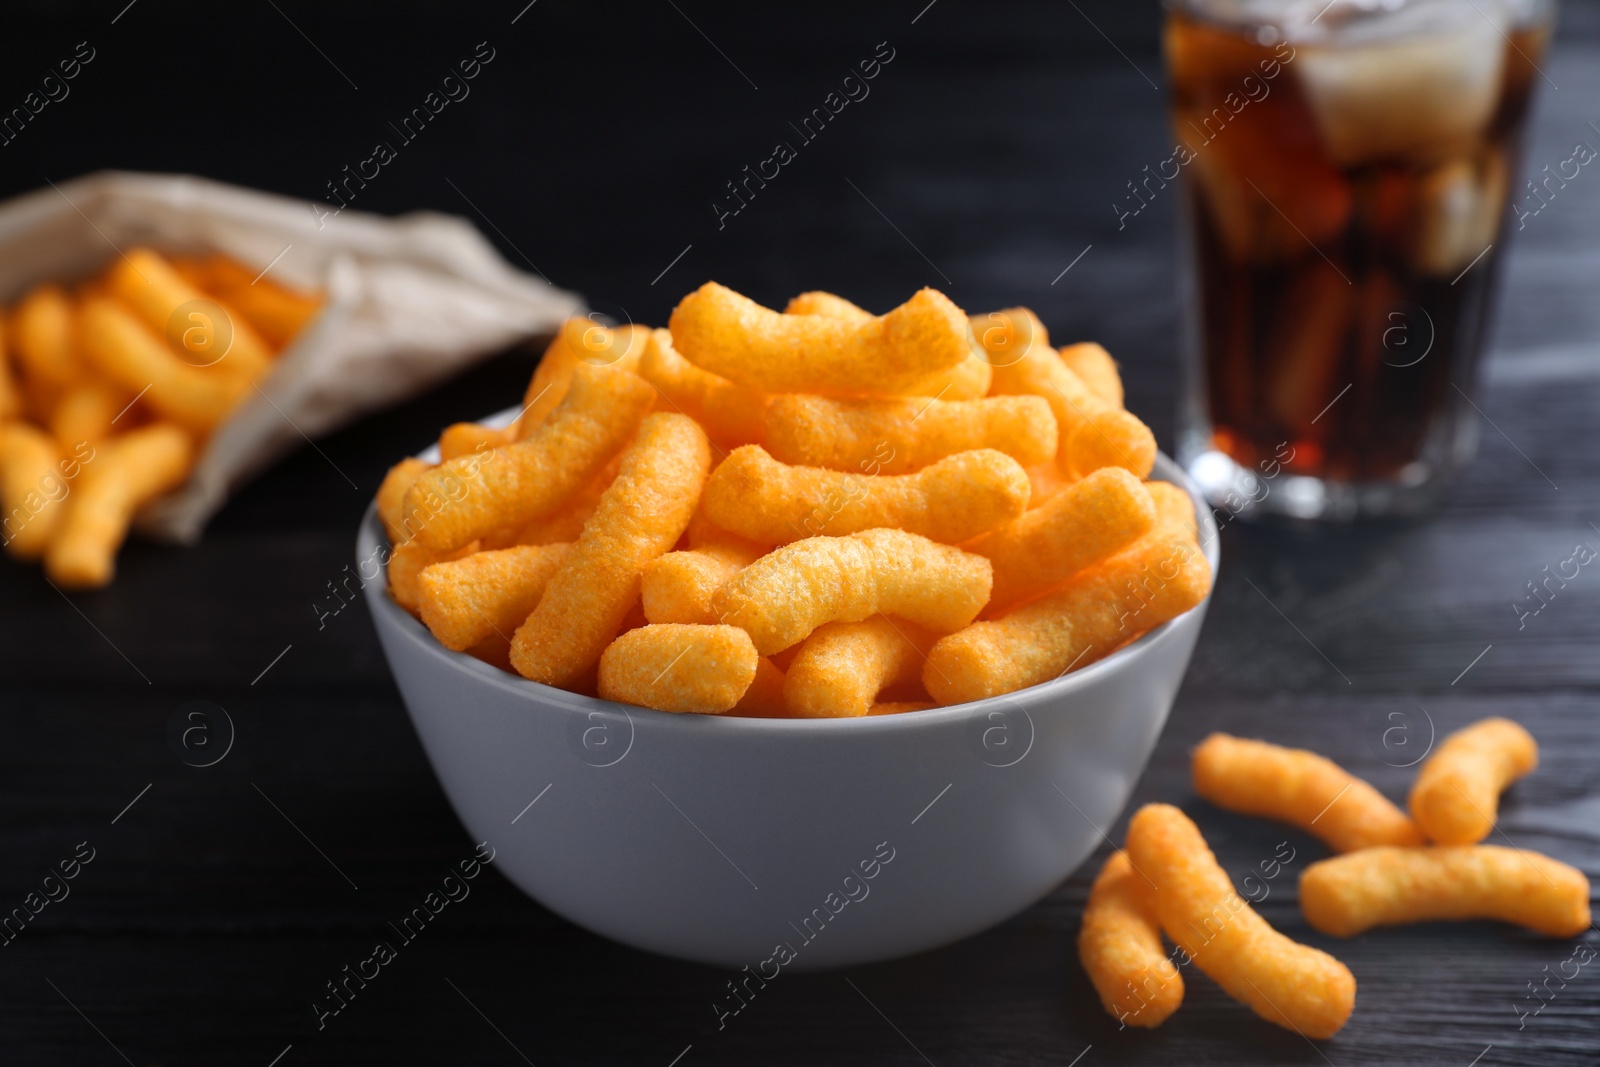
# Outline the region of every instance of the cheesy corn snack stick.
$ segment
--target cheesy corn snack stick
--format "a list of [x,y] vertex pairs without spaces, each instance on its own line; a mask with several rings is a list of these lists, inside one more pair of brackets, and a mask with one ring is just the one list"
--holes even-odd
[[200,368],[184,362],[171,352],[164,341],[129,312],[107,298],[90,297],[80,304],[77,319],[77,339],[88,362],[131,395],[143,393],[143,400],[153,411],[197,433],[205,433],[222,421],[251,387],[244,375],[219,373],[216,368]]
[[1325,952],[1296,942],[1271,927],[1237,893],[1194,823],[1174,806],[1149,803],[1133,816],[1128,829],[1127,852],[1133,867],[1156,886],[1156,908],[1164,929],[1202,971],[1262,1018],[1313,1039],[1328,1039],[1346,1023],[1353,1009],[1357,983],[1347,967]]
[[103,442],[94,460],[85,463],[44,560],[50,579],[65,587],[101,587],[111,581],[115,555],[125,538],[134,513],[151,500],[183,484],[195,456],[191,438],[175,425],[156,423]]
[[672,345],[670,333],[665,329],[652,331],[639,364],[638,373],[658,389],[667,402],[665,410],[676,410],[698,421],[713,438],[728,447],[762,442],[764,434],[764,414],[770,398],[699,368],[682,357]]
[[1196,606],[1210,590],[1211,572],[1207,560],[1190,539],[1168,533],[1143,539],[1132,549],[1112,557],[1072,578],[1057,591],[1017,608],[995,620],[975,623],[936,642],[923,673],[924,686],[940,704],[957,704],[1002,694],[1045,682],[1101,659],[1124,643]]
[[599,472],[635,431],[654,399],[655,390],[636,375],[579,364],[574,368],[571,386],[559,407],[525,439],[491,452],[450,460],[419,475],[407,498],[429,491],[449,502],[416,535],[435,552],[445,552],[505,528],[521,526],[553,512]]
[[783,544],[817,535],[840,536],[876,528],[897,528],[945,543],[956,543],[1001,526],[1023,513],[1031,490],[1025,471],[1010,457],[990,449],[958,453],[911,474],[868,476],[813,467],[793,467],[772,459],[759,445],[738,447],[717,467],[706,487],[704,510],[711,523],[761,544]]
[[1486,719],[1448,736],[1421,766],[1410,796],[1410,811],[1430,839],[1441,844],[1473,844],[1489,836],[1498,812],[1499,795],[1506,787],[1538,766],[1538,747],[1531,735],[1517,723],[1499,717]]
[[1033,396],[995,397],[965,401],[914,398],[837,399],[801,394],[787,394],[774,398],[766,414],[767,450],[781,462],[855,472],[896,475],[912,472],[959,452],[991,448],[1007,454],[1025,467],[1054,460],[1058,431],[1047,401]]
[[966,546],[968,550],[988,557],[994,565],[995,582],[990,609],[997,609],[1042,592],[1086,568],[1126,548],[1153,528],[1157,515],[1151,496],[1137,478],[1122,468],[1105,468],[1094,472],[1008,524],[978,538]]
[[[214,364],[219,370],[256,380],[270,368],[271,351],[265,340],[241,314],[187,282],[165,258],[147,248],[136,248],[113,261],[106,275],[106,291],[131,310],[153,334],[183,348],[182,360],[200,368]],[[227,349],[218,352],[216,348],[227,337]],[[182,308],[183,313],[176,324],[172,319]]]
[[558,543],[477,552],[458,560],[434,563],[422,569],[417,579],[417,600],[421,619],[442,646],[461,652],[498,633],[507,639],[535,608],[548,583],[565,558],[571,545]]
[[801,718],[854,717],[868,714],[878,693],[894,683],[916,679],[933,638],[916,625],[878,615],[859,622],[834,622],[823,625],[806,638],[785,674],[784,702],[790,714]]
[[1059,351],[1060,358],[1073,373],[1098,397],[1107,403],[1119,408],[1124,406],[1124,389],[1116,362],[1102,346],[1092,341],[1062,347]]
[[521,675],[546,684],[569,687],[594,666],[639,598],[643,571],[649,563],[671,549],[685,530],[697,505],[711,462],[705,433],[689,418],[672,413],[655,413],[643,419],[635,442],[624,455],[617,477],[608,488],[534,610],[513,636],[511,662]]
[[1305,919],[1318,931],[1347,938],[1374,927],[1440,920],[1492,919],[1520,925],[1548,937],[1575,937],[1590,927],[1589,882],[1581,871],[1537,853],[1490,845],[1440,846],[1423,847],[1383,847],[1366,849],[1314,863],[1302,873],[1298,890]]
[[1181,974],[1164,950],[1153,887],[1131,864],[1125,851],[1114,852],[1093,882],[1083,915],[1077,943],[1079,957],[1108,1014],[1125,1024],[1143,1028],[1159,1027],[1181,1004],[1185,987]]
[[671,712],[718,714],[734,709],[754,681],[760,660],[746,632],[727,625],[651,624],[624,633],[607,647],[599,660],[598,691],[603,698]]
[[1198,795],[1229,811],[1281,820],[1316,836],[1340,853],[1382,845],[1416,845],[1422,842],[1421,832],[1413,821],[1372,786],[1316,753],[1213,733],[1194,751],[1192,761],[1193,782]]
[[43,555],[65,510],[65,498],[71,491],[70,484],[61,477],[62,451],[51,437],[23,420],[0,424],[0,502],[5,512],[0,517],[0,538],[9,554],[19,559],[37,559]]
[[948,633],[969,623],[989,598],[991,566],[984,558],[896,529],[875,529],[843,537],[814,537],[786,545],[760,558],[717,591],[711,604],[719,620],[748,630],[762,655],[771,655],[793,646],[823,624],[834,621],[857,622],[879,613],[903,618],[938,633]]
[[680,301],[668,323],[675,346],[684,357],[702,369],[763,393],[798,392],[891,395],[961,363],[970,353],[970,333],[964,313],[940,293],[926,288],[886,315],[856,322],[822,315],[782,315],[712,281]]

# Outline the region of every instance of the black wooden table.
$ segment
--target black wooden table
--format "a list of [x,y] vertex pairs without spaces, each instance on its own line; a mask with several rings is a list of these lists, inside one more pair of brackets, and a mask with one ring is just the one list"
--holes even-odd
[[[1586,169],[1514,238],[1499,326],[1481,393],[1483,448],[1440,514],[1427,521],[1309,530],[1234,524],[1225,531],[1222,578],[1189,677],[1135,799],[1183,803],[1237,878],[1288,841],[1296,856],[1261,907],[1275,926],[1343,957],[1361,983],[1354,1019],[1319,1047],[1261,1021],[1197,976],[1179,1013],[1155,1033],[1120,1031],[1098,1006],[1073,949],[1091,863],[1035,908],[966,943],[903,961],[788,979],[719,1032],[711,1006],[729,975],[620,948],[557,919],[490,872],[321,1031],[311,1003],[472,847],[426,766],[361,605],[317,619],[350,556],[356,521],[387,465],[450,423],[511,403],[532,367],[529,351],[505,353],[436,392],[302,448],[236,497],[193,550],[132,544],[110,590],[64,598],[32,568],[0,561],[0,912],[21,906],[61,861],[93,854],[69,888],[0,949],[0,1062],[21,1064],[706,1063],[1585,1064],[1600,1062],[1600,962],[1573,969],[1574,945],[1483,923],[1406,928],[1334,943],[1305,928],[1292,879],[1324,850],[1302,834],[1211,810],[1190,793],[1186,752],[1212,729],[1319,749],[1400,799],[1430,738],[1490,713],[1517,717],[1541,742],[1544,765],[1506,797],[1503,836],[1600,875],[1599,576],[1586,569],[1537,615],[1519,621],[1512,602],[1580,542],[1599,547],[1600,176]],[[1060,339],[1099,338],[1124,362],[1131,404],[1170,446],[1175,390],[1172,203],[1161,198],[1119,230],[1113,200],[1168,149],[1153,10],[1144,5],[962,7],[961,0],[777,13],[685,1],[620,13],[521,0],[467,13],[393,4],[382,17],[289,3],[234,10],[118,0],[23,17],[3,46],[11,96],[86,37],[99,52],[73,89],[6,148],[3,193],[103,166],[188,170],[310,198],[482,39],[497,53],[474,89],[353,205],[391,212],[425,206],[474,218],[514,262],[588,294],[600,310],[660,324],[677,296],[711,276],[773,304],[805,288],[831,288],[880,309],[931,283],[971,310],[1029,303]],[[1533,169],[1600,140],[1600,22],[1591,6],[1569,3],[1530,137]],[[855,103],[735,216],[711,206],[882,40],[894,54]],[[168,733],[197,700],[225,710],[237,733],[223,759],[203,768]]]

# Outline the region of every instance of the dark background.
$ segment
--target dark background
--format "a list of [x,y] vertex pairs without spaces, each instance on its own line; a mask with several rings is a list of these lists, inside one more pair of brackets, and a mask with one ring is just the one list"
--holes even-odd
[[[534,360],[517,350],[432,393],[294,453],[228,504],[197,549],[131,544],[110,590],[62,598],[31,568],[0,560],[0,910],[14,906],[81,840],[98,850],[64,902],[51,905],[0,953],[0,1062],[262,1064],[351,1063],[822,1063],[1299,1063],[1582,1064],[1600,1061],[1600,964],[1590,964],[1535,1018],[1526,985],[1556,971],[1573,947],[1482,923],[1404,929],[1336,944],[1307,932],[1287,885],[1262,907],[1271,922],[1346,959],[1362,985],[1351,1026],[1320,1049],[1258,1020],[1196,976],[1183,1009],[1157,1033],[1119,1032],[1097,1006],[1072,949],[1090,865],[1040,905],[996,930],[944,951],[847,973],[794,977],[718,1034],[709,1005],[728,976],[614,946],[556,919],[491,873],[320,1034],[309,1006],[325,982],[472,849],[428,770],[359,604],[318,628],[313,607],[349,560],[356,521],[387,466],[453,422],[513,403]],[[1170,448],[1176,388],[1171,195],[1119,227],[1113,205],[1144,166],[1167,156],[1156,6],[1116,2],[799,5],[533,3],[340,5],[115,1],[12,5],[0,43],[0,107],[10,108],[82,40],[97,57],[0,155],[0,196],[104,168],[189,172],[313,200],[483,40],[496,59],[350,206],[389,214],[427,208],[470,217],[518,267],[540,272],[612,315],[660,325],[680,295],[712,277],[770,304],[822,287],[880,311],[931,283],[971,311],[1024,303],[1036,309],[1058,340],[1100,339],[1123,363],[1130,405]],[[1600,398],[1600,178],[1586,170],[1515,242],[1483,394],[1484,448],[1436,520],[1322,531],[1230,526],[1213,611],[1171,723],[1136,798],[1185,802],[1237,877],[1288,832],[1219,813],[1191,799],[1185,753],[1212,728],[1317,748],[1402,798],[1412,744],[1490,713],[1521,718],[1544,743],[1544,766],[1506,798],[1504,833],[1600,875],[1594,696],[1600,689],[1600,581],[1587,571],[1521,631],[1508,604],[1579,541],[1600,545],[1593,416]],[[1535,166],[1562,160],[1600,117],[1600,7],[1567,3],[1529,149]],[[169,717],[190,699],[223,705],[240,731],[228,758],[205,770],[180,764],[165,737]],[[800,147],[790,128],[885,40],[896,57],[814,143]],[[711,203],[782,139],[800,156],[720,231]],[[1308,861],[1321,847],[1291,836]]]

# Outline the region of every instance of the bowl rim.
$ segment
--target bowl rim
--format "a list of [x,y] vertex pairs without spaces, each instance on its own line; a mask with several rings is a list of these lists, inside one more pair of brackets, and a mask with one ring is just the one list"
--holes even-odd
[[[1194,502],[1201,545],[1212,571],[1212,585],[1205,598],[1187,612],[1156,627],[1107,656],[1083,668],[1024,689],[979,700],[903,714],[813,719],[674,713],[587,696],[523,678],[440,644],[422,623],[388,597],[386,565],[371,579],[363,579],[363,590],[376,625],[379,614],[417,647],[441,661],[448,669],[526,700],[530,704],[554,704],[582,714],[607,713],[632,719],[639,715],[659,728],[730,731],[735,734],[786,733],[823,730],[888,731],[919,728],[1017,707],[1018,701],[1054,703],[1092,686],[1098,679],[1130,667],[1153,648],[1169,639],[1178,623],[1206,609],[1215,592],[1220,566],[1220,533],[1210,507],[1191,478],[1174,460],[1159,451],[1150,477],[1181,486]],[[388,541],[379,528],[375,499],[366,507],[358,528],[355,548],[358,567]],[[481,421],[488,425],[506,422],[519,411],[513,407]],[[436,444],[417,454],[417,458],[437,463]]]

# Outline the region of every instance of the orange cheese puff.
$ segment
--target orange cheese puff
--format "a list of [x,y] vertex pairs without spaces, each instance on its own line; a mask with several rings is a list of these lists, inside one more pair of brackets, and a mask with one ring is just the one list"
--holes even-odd
[[719,588],[765,552],[765,548],[738,538],[730,538],[727,542],[710,544],[698,549],[670,552],[651,562],[644,570],[641,592],[645,617],[652,623],[689,623],[712,624],[718,621],[711,607],[712,597]]
[[685,359],[673,348],[670,333],[662,328],[652,331],[639,364],[638,373],[658,389],[667,402],[666,409],[679,411],[698,421],[712,437],[728,447],[761,442],[764,435],[764,413],[770,398],[697,367]]
[[125,538],[133,516],[141,506],[184,483],[195,456],[190,436],[172,424],[159,423],[136,429],[100,444],[96,457],[85,463],[45,556],[46,571],[53,581],[66,587],[99,587],[112,579],[115,554]]
[[464,650],[466,654],[508,673],[513,673],[509,660],[510,639],[499,634],[492,634],[472,647]]
[[1421,845],[1423,837],[1415,823],[1373,787],[1317,753],[1213,733],[1195,751],[1191,762],[1196,793],[1225,810],[1284,821],[1316,836],[1340,853],[1382,845]]
[[97,441],[110,435],[114,430],[113,422],[127,406],[131,398],[101,380],[87,379],[65,390],[56,404],[50,419],[50,430],[63,447],[70,448],[80,443]]
[[877,615],[859,622],[834,622],[823,625],[806,638],[785,675],[784,702],[791,715],[804,718],[853,717],[868,714],[878,693],[892,684],[916,679],[924,659],[924,649],[933,643],[931,636],[916,626]]
[[1059,350],[1060,357],[1070,370],[1099,398],[1112,405],[1121,408],[1124,404],[1124,389],[1116,362],[1102,346],[1093,342],[1085,342],[1064,347]]
[[669,322],[673,342],[685,358],[703,369],[763,393],[799,392],[892,395],[966,359],[971,349],[966,317],[946,296],[926,288],[886,315],[856,322],[820,315],[782,315],[711,281],[680,301]]
[[1142,483],[1153,501],[1156,516],[1155,528],[1165,530],[1175,530],[1193,538],[1197,536],[1197,529],[1194,501],[1184,489],[1172,483],[1156,481]]
[[0,328],[0,422],[17,417],[23,410],[23,398],[12,367],[4,330]]
[[994,565],[994,590],[990,605],[991,611],[1039,593],[1132,544],[1152,528],[1157,517],[1151,497],[1137,478],[1120,467],[1099,470],[1058,493],[1042,506],[1028,511],[1004,526],[976,539],[964,547],[990,559]]
[[[977,331],[995,369],[991,392],[1000,395],[1032,394],[1044,397],[1050,404],[1061,432],[1057,460],[1069,474],[1085,474],[1104,465],[1123,466],[1142,478],[1152,469],[1156,451],[1153,433],[1135,417],[1094,394],[1049,345],[1043,326],[1025,308],[995,314],[1003,316],[1008,328],[992,327]],[[1077,431],[1092,426],[1093,439]],[[1101,462],[1109,454],[1115,463]],[[1086,450],[1080,458],[1073,449]]]
[[574,367],[579,360],[567,343],[566,330],[558,329],[535,368],[523,398],[523,410],[516,423],[518,438],[528,437],[561,404],[571,384]]
[[992,368],[986,359],[976,354],[972,354],[954,367],[927,377],[905,388],[903,395],[931,397],[949,401],[963,401],[980,399],[988,395],[992,382]]
[[995,620],[976,623],[946,637],[932,647],[922,681],[933,698],[946,705],[982,699],[1036,685],[1098,660],[1138,635],[1189,610],[1206,597],[1211,585],[1210,565],[1189,539],[1170,534],[1152,537],[1078,575],[1056,591],[1024,605]]
[[784,314],[793,315],[819,315],[847,321],[864,322],[873,318],[872,313],[837,295],[823,291],[810,291],[792,298],[785,307]]
[[593,366],[636,373],[651,333],[648,327],[629,324],[618,327],[607,327],[589,316],[569,318],[561,327],[568,348],[578,360]]
[[1449,735],[1421,766],[1408,801],[1413,816],[1429,839],[1442,844],[1473,844],[1486,838],[1493,828],[1501,792],[1519,778],[1533,770],[1539,761],[1537,743],[1521,725],[1504,718],[1488,718]]
[[408,540],[414,530],[405,528],[404,498],[406,493],[419,475],[431,466],[420,459],[409,457],[389,468],[375,496],[376,511],[392,544],[398,544]]
[[192,283],[223,298],[248,321],[274,349],[283,349],[302,331],[321,307],[323,300],[321,294],[301,292],[276,283],[270,276],[260,276],[224,256],[213,256],[209,262],[209,277],[199,278],[174,259],[173,266]]
[[443,646],[461,652],[497,633],[506,638],[531,613],[570,547],[566,543],[476,552],[460,560],[435,563],[424,568],[417,577],[417,601],[421,619]]
[[36,559],[43,555],[64,510],[63,500],[71,491],[68,482],[61,477],[63,458],[56,441],[26,422],[16,421],[0,425],[0,497],[5,513],[0,518],[0,538],[11,555],[20,559]]
[[15,308],[10,321],[12,348],[16,363],[26,381],[52,400],[59,392],[84,377],[85,367],[73,344],[73,307],[67,293],[59,285],[48,284],[32,289]]
[[999,397],[965,401],[946,401],[917,398],[835,399],[803,394],[787,394],[774,398],[766,414],[767,450],[782,462],[874,474],[907,474],[964,450],[993,449],[1006,453],[1025,466],[1053,460],[1057,441],[1057,426],[1046,401],[1033,396]]
[[421,595],[419,581],[421,571],[436,563],[459,560],[470,556],[479,549],[480,543],[475,541],[456,550],[440,553],[428,548],[417,539],[394,544],[386,569],[386,579],[388,591],[397,604],[409,613],[419,617]]
[[759,657],[754,680],[735,706],[728,714],[737,717],[777,718],[789,717],[783,699],[784,673],[767,657]]
[[522,525],[552,513],[594,476],[634,433],[654,399],[654,389],[634,374],[613,372],[579,363],[574,369],[571,387],[558,409],[523,440],[486,454],[458,457],[420,475],[407,498],[431,491],[449,502],[416,533],[433,551],[444,552],[507,527]]
[[103,297],[91,297],[81,302],[77,318],[77,337],[84,355],[95,368],[131,395],[143,392],[143,401],[150,409],[192,431],[203,434],[223,420],[251,386],[243,375],[219,373],[217,369],[196,367],[182,361],[168,349],[166,342],[120,305]]
[[1316,930],[1348,938],[1374,927],[1437,920],[1493,919],[1519,925],[1548,936],[1567,938],[1583,933],[1591,924],[1589,881],[1581,871],[1540,854],[1519,849],[1485,845],[1382,848],[1367,849],[1311,864],[1300,877],[1299,894],[1304,917]]
[[[600,657],[630,609],[639,599],[643,569],[653,560],[671,549],[681,536],[699,500],[711,459],[705,433],[686,416],[659,412],[645,418],[614,480],[533,612],[513,636],[512,663],[522,676],[559,687],[574,684]],[[582,377],[574,377],[575,390]]]
[[1030,484],[1029,509],[1037,508],[1073,484],[1076,480],[1066,476],[1052,458],[1050,462],[1025,468]]
[[497,429],[468,421],[451,425],[441,432],[438,443],[442,462],[475,452],[505,446],[517,440],[515,425]]
[[1081,477],[1095,470],[1110,466],[1123,467],[1142,477],[1147,476],[1152,468],[1156,451],[1155,440],[1149,428],[1136,417],[1121,409],[1107,409],[1091,413],[1087,420],[1062,436],[1060,460],[1071,473]]
[[932,709],[939,706],[933,701],[895,701],[874,703],[866,714],[870,716],[876,716],[898,714]]
[[958,453],[911,474],[870,476],[811,467],[794,467],[777,462],[758,445],[738,447],[716,469],[706,487],[704,510],[710,522],[762,544],[782,544],[817,535],[839,536],[881,527],[895,527],[945,543],[956,543],[1003,525],[1025,512],[1030,489],[1025,472],[1012,458],[990,448]]
[[843,537],[813,537],[778,548],[753,563],[714,594],[712,606],[719,620],[747,629],[762,655],[773,655],[799,642],[822,624],[834,621],[857,622],[877,613],[894,615],[938,633],[949,633],[969,624],[990,596],[991,570],[987,559],[897,529],[875,529]]
[[135,248],[112,262],[105,276],[106,291],[130,310],[154,334],[171,346],[184,349],[179,358],[194,366],[210,366],[251,379],[260,378],[270,366],[271,348],[249,322],[219,299],[209,296],[183,278],[166,259],[148,248]]
[[599,661],[598,689],[602,698],[672,712],[719,714],[733,709],[754,681],[760,659],[745,631],[727,625],[651,624],[621,635],[606,648]]
[[1269,1021],[1315,1039],[1328,1039],[1346,1023],[1354,1006],[1356,983],[1348,968],[1326,952],[1296,942],[1270,927],[1236,892],[1194,823],[1175,806],[1150,803],[1139,810],[1129,824],[1126,849],[1133,868],[1154,883],[1157,912],[1166,934],[1208,975],[1230,995]]
[[1185,986],[1179,970],[1164,951],[1154,889],[1132,866],[1125,851],[1117,851],[1110,857],[1094,881],[1083,914],[1078,940],[1078,955],[1108,1014],[1125,1024],[1145,1028],[1156,1028],[1181,1005]]
[[[988,361],[975,353],[969,353],[966,359],[950,369],[934,373],[904,388],[903,394],[909,396],[931,396],[953,401],[977,399],[988,395],[992,373]],[[873,314],[843,298],[827,292],[814,291],[801,294],[790,301],[783,312],[788,315],[819,315],[852,322],[864,322],[873,319]]]

